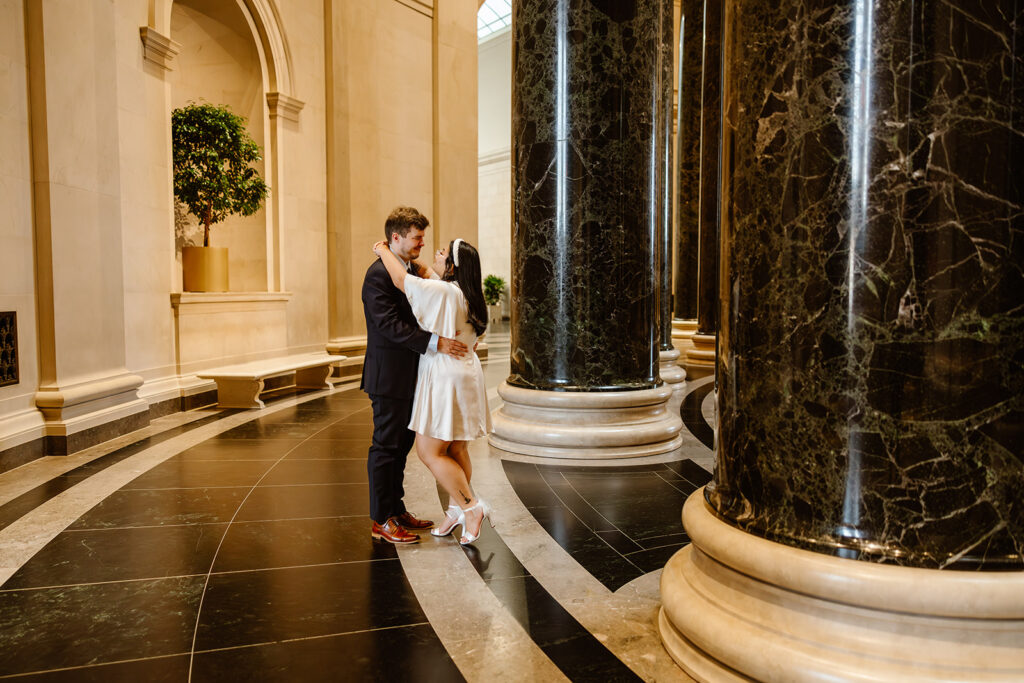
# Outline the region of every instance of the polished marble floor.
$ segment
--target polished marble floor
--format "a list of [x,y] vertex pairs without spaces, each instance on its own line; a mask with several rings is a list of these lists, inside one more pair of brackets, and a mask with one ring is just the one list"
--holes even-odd
[[[570,680],[575,681],[688,680],[661,648],[655,625],[659,569],[687,540],[679,518],[684,499],[710,479],[710,380],[699,380],[679,391],[673,405],[685,420],[683,448],[663,457],[595,465],[521,458],[489,448],[484,439],[472,444],[475,489],[496,507],[495,523],[472,548],[425,535],[422,543],[402,548],[372,542],[368,530],[365,458],[372,426],[369,400],[352,385],[338,385],[333,392],[282,393],[260,411],[196,411],[164,418],[137,432],[74,456],[41,459],[0,476],[0,678],[30,681]],[[411,457],[406,479],[407,502],[415,512],[439,518],[447,501],[425,469]],[[492,408],[500,403],[495,389],[508,372],[507,338],[493,339],[485,369]]]

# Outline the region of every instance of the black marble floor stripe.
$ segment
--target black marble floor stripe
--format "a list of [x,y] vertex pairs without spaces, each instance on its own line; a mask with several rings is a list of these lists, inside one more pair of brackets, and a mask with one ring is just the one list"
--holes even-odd
[[682,402],[680,411],[682,420],[687,429],[702,443],[710,449],[714,449],[714,431],[705,418],[701,409],[702,404],[707,394],[714,390],[714,382],[709,382],[688,393]]
[[[466,556],[494,594],[545,654],[572,681],[581,683],[594,682],[641,681],[639,677],[616,657],[559,604],[528,571],[514,555],[495,530],[485,523],[481,537],[472,545],[462,547]],[[442,491],[438,492],[443,504],[447,508],[448,496]]]
[[691,461],[686,460],[667,463],[627,466],[577,467],[503,461],[506,475],[520,499],[549,535],[583,567],[610,590],[614,591],[645,574],[663,567],[671,555],[690,541],[681,524],[681,510],[686,498],[710,479],[711,474]]
[[[368,532],[365,468],[345,459],[294,461],[285,459],[299,444],[276,438],[280,429],[252,438],[246,450],[272,448],[278,460],[200,460],[175,456],[145,475],[172,487],[166,490],[122,488],[51,541],[13,575],[0,594],[0,623],[18,626],[0,629],[0,676],[30,673],[32,680],[332,680],[350,679],[459,681],[464,680],[427,621],[402,570],[394,545],[374,543]],[[200,444],[206,456],[237,455],[234,441],[213,438]],[[206,476],[207,489],[182,489],[182,483]],[[248,486],[217,488],[216,484],[242,477]],[[250,471],[261,472],[255,482]]]
[[0,507],[0,529],[5,528],[39,506],[91,476],[127,458],[170,439],[221,419],[239,411],[220,411],[220,412],[139,440],[66,472],[18,496]]

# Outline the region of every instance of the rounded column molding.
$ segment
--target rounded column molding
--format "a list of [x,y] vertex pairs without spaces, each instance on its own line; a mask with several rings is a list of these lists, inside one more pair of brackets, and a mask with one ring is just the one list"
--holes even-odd
[[650,456],[672,451],[681,445],[681,418],[667,410],[667,403],[673,392],[671,385],[663,384],[651,389],[607,392],[543,391],[516,387],[505,382],[497,390],[505,404],[492,415],[493,429],[488,441],[496,448],[518,454],[558,458],[596,459]]
[[678,391],[684,388],[684,381],[687,377],[685,370],[678,364],[681,354],[681,350],[674,348],[660,351],[659,356],[659,370],[660,376],[665,383],[670,385],[674,390]]
[[720,520],[705,502],[703,488],[689,498],[683,509],[683,523],[693,543],[680,551],[666,564],[661,581],[662,608],[658,626],[667,651],[690,675],[700,681],[769,681],[839,680],[850,681],[1024,681],[1024,572],[972,572],[901,567],[840,558],[779,544],[744,532]]

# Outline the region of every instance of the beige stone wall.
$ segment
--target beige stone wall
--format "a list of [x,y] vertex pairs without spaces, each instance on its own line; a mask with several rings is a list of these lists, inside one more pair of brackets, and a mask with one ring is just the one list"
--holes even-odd
[[[479,46],[479,139],[478,152],[479,204],[478,213],[482,274],[496,274],[511,283],[511,88],[511,31],[506,31],[490,38]],[[509,315],[509,303],[507,297],[502,301],[503,315]]]
[[457,236],[478,245],[477,213],[478,191],[477,166],[474,159],[477,148],[477,59],[476,14],[479,5],[476,0],[440,0],[435,2],[433,99],[434,103],[434,241],[439,245],[446,245]]
[[[330,337],[364,334],[359,289],[387,214],[397,203],[418,206],[437,225],[429,244],[458,235],[476,241],[476,121],[475,0],[452,0],[435,9],[434,2],[417,0],[354,2],[314,0],[121,0],[106,2],[0,0],[0,217],[0,309],[19,312],[21,384],[0,389],[0,451],[47,434],[68,435],[120,419],[135,419],[149,405],[203,389],[192,373],[203,367],[325,347]],[[250,132],[265,149],[264,171],[272,196],[259,216],[214,228],[213,243],[230,246],[233,292],[227,296],[180,295],[181,275],[172,196],[169,110],[194,98],[227,104],[250,119]],[[258,319],[261,329],[245,332]]]
[[369,3],[335,2],[330,9],[331,28],[327,70],[330,98],[327,109],[329,226],[328,266],[330,273],[330,338],[366,334],[360,295],[362,277],[373,260],[371,245],[383,237],[384,219],[396,205],[414,206],[433,220],[434,193],[433,178],[432,64],[433,16],[395,0]]
[[19,332],[20,383],[0,388],[0,451],[37,438],[43,419],[35,408],[34,397],[38,382],[32,209],[31,160],[24,12],[24,3],[20,0],[0,0],[0,208],[0,311],[16,311]]
[[[481,157],[479,164],[479,244],[482,276],[493,274],[503,278],[508,286],[511,282],[511,168],[509,152],[505,151]],[[509,315],[508,287],[502,302],[502,315]]]
[[290,352],[323,350],[328,337],[327,235],[326,112],[325,38],[325,13],[323,0],[290,1],[278,3],[282,23],[288,37],[293,76],[292,95],[305,103],[298,122],[284,120],[277,123],[280,137],[279,149],[283,174],[276,198],[279,203],[282,231],[280,250],[280,286],[270,288],[293,293],[287,308],[287,341]]

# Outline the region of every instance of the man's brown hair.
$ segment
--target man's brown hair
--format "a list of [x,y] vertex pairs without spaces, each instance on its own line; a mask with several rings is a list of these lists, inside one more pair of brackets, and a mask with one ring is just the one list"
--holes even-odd
[[392,211],[387,218],[385,224],[385,235],[389,245],[392,240],[392,235],[396,233],[400,236],[404,238],[411,228],[415,227],[425,231],[429,224],[429,220],[416,209],[411,207],[399,206]]

